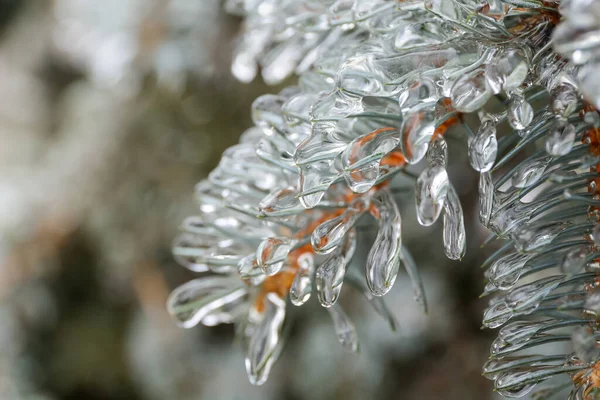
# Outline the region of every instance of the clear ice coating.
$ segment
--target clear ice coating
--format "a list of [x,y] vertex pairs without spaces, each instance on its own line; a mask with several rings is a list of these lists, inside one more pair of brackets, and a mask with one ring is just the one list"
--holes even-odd
[[416,106],[403,113],[403,118],[400,129],[401,131],[401,138],[400,147],[408,163],[413,164],[418,163],[425,155],[432,137],[435,131],[435,111],[428,107]]
[[295,245],[296,241],[290,239],[285,237],[271,237],[262,241],[257,248],[256,253],[256,258],[258,265],[266,275],[274,275],[279,272],[287,260],[288,255],[292,247]]
[[189,328],[201,323],[208,326],[212,326],[221,323],[232,323],[237,312],[245,307],[245,299],[247,295],[247,289],[241,281],[225,276],[216,276],[209,279],[198,279],[190,281],[174,290],[167,301],[167,308],[170,313],[182,327]]
[[382,296],[390,290],[394,283],[399,269],[402,249],[401,228],[401,217],[396,204],[390,193],[386,190],[382,190],[375,195],[372,201],[372,209],[371,213],[379,220],[379,229],[375,241],[368,254],[366,266],[366,273],[367,283],[372,293],[377,296]]
[[[337,302],[357,241],[355,224],[368,211],[378,224],[377,236],[367,256],[365,293],[374,301],[391,289],[402,261],[408,272],[417,300],[427,309],[423,286],[408,250],[402,247],[399,207],[405,198],[394,192],[393,176],[407,166],[406,179],[425,157],[426,165],[416,180],[416,210],[419,223],[431,226],[443,213],[443,247],[448,258],[462,259],[466,246],[463,209],[446,171],[450,162],[445,139],[461,142],[472,168],[479,173],[479,220],[506,244],[487,261],[485,293],[495,296],[484,313],[484,326],[501,328],[484,371],[502,395],[513,397],[527,393],[539,383],[556,375],[578,372],[600,358],[591,340],[599,333],[573,329],[600,315],[600,301],[596,281],[599,234],[595,172],[599,159],[587,150],[597,150],[600,98],[600,41],[600,9],[597,1],[434,0],[430,1],[338,0],[228,0],[227,10],[245,17],[242,36],[234,51],[232,70],[239,79],[249,82],[259,72],[267,83],[278,83],[294,73],[300,74],[298,84],[259,98],[252,104],[253,127],[244,133],[239,144],[226,151],[217,169],[196,189],[201,215],[184,223],[184,233],[175,240],[173,251],[179,264],[207,275],[175,290],[169,300],[169,310],[181,326],[237,322],[248,346],[247,369],[251,383],[262,384],[280,351],[286,294],[294,305],[303,305],[315,290],[318,301],[330,311],[336,334],[344,347],[355,352],[359,346],[355,329]],[[555,341],[571,343],[575,354],[544,355],[542,344]],[[472,129],[468,112],[482,116],[480,126]],[[587,390],[574,379],[573,398]]]
[[507,113],[507,118],[509,123],[511,127],[517,130],[522,130],[526,128],[530,125],[533,120],[534,116],[534,112],[533,108],[530,103],[521,96],[517,94],[510,102],[508,108]]
[[436,222],[443,210],[450,184],[447,172],[445,167],[446,159],[446,145],[443,139],[439,138],[432,143],[428,151],[429,156],[428,158],[429,166],[423,170],[418,179],[416,185],[416,205],[417,217],[420,224],[424,226],[429,226]]
[[480,174],[478,190],[479,194],[479,220],[483,226],[488,227],[494,204],[494,185],[492,180],[491,173],[487,172],[483,172]]
[[488,88],[493,94],[497,94],[504,90],[509,91],[519,88],[525,80],[527,76],[529,67],[525,56],[521,50],[517,49],[506,49],[499,52],[486,66],[485,74],[486,84]]
[[551,157],[545,157],[537,159],[533,158],[522,163],[517,171],[512,175],[511,182],[513,187],[521,189],[526,188],[533,185],[539,181],[551,161]]
[[358,336],[355,327],[343,310],[340,305],[336,304],[329,308],[328,309],[329,313],[333,322],[335,332],[340,343],[344,349],[350,352],[357,352],[359,348]]
[[560,119],[566,119],[576,110],[579,97],[577,90],[573,85],[567,82],[559,84],[550,91],[550,109],[555,116]]
[[368,202],[363,198],[357,198],[351,202],[342,214],[326,221],[317,226],[313,232],[311,238],[312,245],[316,252],[320,254],[329,254],[338,248],[343,241],[347,233],[354,225],[358,219],[367,208]]
[[576,133],[575,127],[571,124],[567,122],[558,122],[556,128],[550,132],[546,140],[546,150],[549,155],[554,156],[563,156],[569,153],[573,147],[575,141]]
[[472,73],[463,75],[454,84],[451,90],[450,95],[454,108],[458,111],[467,113],[476,111],[485,105],[492,95],[492,93],[488,88],[485,71],[481,70],[477,70]]
[[520,252],[530,252],[539,248],[547,245],[553,241],[557,235],[561,233],[566,227],[564,224],[558,223],[557,223],[546,226],[541,226],[533,224],[525,225],[514,233],[512,236],[515,248]]
[[498,148],[498,145],[496,135],[496,128],[492,121],[483,121],[475,136],[469,139],[468,155],[471,166],[478,172],[488,172],[493,166],[496,160]]
[[245,363],[248,375],[252,384],[259,385],[263,384],[267,379],[270,371],[278,356],[281,345],[281,332],[285,318],[285,301],[279,297],[274,293],[269,293],[263,300],[265,309],[262,313],[255,315],[256,321],[250,320],[250,326],[246,327],[247,341],[247,347]]
[[331,256],[317,268],[315,277],[316,289],[319,301],[323,307],[331,307],[337,300],[341,291],[342,286],[346,269],[346,261],[342,254],[336,254]]
[[314,274],[314,256],[310,253],[307,252],[298,257],[297,263],[298,265],[298,270],[290,288],[289,296],[293,305],[298,306],[303,305],[310,298],[312,291],[312,282]]
[[400,140],[400,134],[395,128],[381,128],[363,136],[356,138],[346,147],[341,156],[343,171],[343,175],[349,187],[353,192],[362,193],[366,192],[372,188],[375,184],[380,175],[380,163],[383,157],[397,146]]
[[466,234],[464,224],[464,218],[462,208],[457,193],[453,187],[449,187],[444,205],[445,214],[444,215],[443,240],[445,253],[448,258],[454,260],[460,260],[464,256],[466,249]]

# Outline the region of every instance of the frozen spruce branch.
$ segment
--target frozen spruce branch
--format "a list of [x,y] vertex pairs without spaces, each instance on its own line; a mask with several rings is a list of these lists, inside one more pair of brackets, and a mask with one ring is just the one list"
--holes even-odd
[[[227,10],[245,16],[244,31],[235,50],[232,72],[241,80],[251,81],[260,70],[266,82],[275,83],[299,73],[299,85],[283,89],[279,94],[259,96],[251,109],[255,125],[243,135],[240,143],[226,151],[218,168],[196,188],[201,213],[184,221],[182,235],[175,241],[174,254],[183,265],[204,275],[173,291],[167,308],[183,327],[235,322],[246,349],[246,367],[251,383],[262,384],[281,351],[289,323],[285,310],[305,303],[313,294],[332,316],[333,326],[343,347],[356,352],[358,341],[354,327],[337,302],[344,282],[359,286],[393,327],[394,321],[380,297],[390,290],[402,265],[409,271],[417,300],[426,309],[423,287],[409,252],[402,244],[399,204],[407,199],[398,190],[399,181],[414,180],[417,220],[424,226],[432,225],[443,215],[443,239],[440,247],[450,259],[462,259],[466,246],[463,211],[456,191],[448,177],[447,136],[463,141],[472,168],[479,172],[480,222],[504,245],[485,262],[487,283],[484,294],[491,299],[483,319],[484,326],[500,329],[483,372],[503,395],[517,398],[535,389],[537,398],[591,399],[600,395],[600,351],[598,347],[600,307],[600,114],[600,3],[596,0],[546,1],[526,0],[441,0],[419,1],[347,0],[228,0]],[[356,245],[358,221],[376,221],[378,233],[366,260],[364,283],[347,274]],[[426,166],[416,177],[406,169],[420,162]]]

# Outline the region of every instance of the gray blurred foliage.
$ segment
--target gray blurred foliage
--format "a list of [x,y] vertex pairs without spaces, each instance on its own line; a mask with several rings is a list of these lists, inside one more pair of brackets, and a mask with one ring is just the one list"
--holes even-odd
[[[289,344],[266,386],[256,388],[247,383],[240,350],[232,341],[232,327],[198,328],[186,332],[175,327],[163,307],[170,289],[194,276],[173,262],[169,246],[183,217],[194,213],[193,186],[217,164],[220,155],[249,125],[250,104],[257,95],[278,90],[260,83],[245,85],[235,82],[229,72],[231,46],[240,21],[224,14],[219,0],[1,0],[0,5],[0,227],[0,399],[211,399],[492,399],[490,383],[481,377],[480,367],[486,358],[492,333],[479,330],[482,302],[477,299],[483,284],[478,266],[491,250],[476,253],[472,247],[461,263],[446,261],[431,229],[418,228],[412,210],[405,210],[405,237],[423,271],[430,312],[424,316],[413,300],[409,282],[403,274],[386,300],[400,323],[398,332],[393,332],[356,291],[346,290],[341,299],[358,325],[362,351],[358,356],[344,353],[338,345],[326,314],[313,300],[309,306],[293,310],[294,325]],[[450,170],[471,213],[468,233],[473,243],[480,243],[482,232],[475,223],[476,206],[472,203],[475,175],[466,169]],[[365,230],[362,258],[375,233]]]

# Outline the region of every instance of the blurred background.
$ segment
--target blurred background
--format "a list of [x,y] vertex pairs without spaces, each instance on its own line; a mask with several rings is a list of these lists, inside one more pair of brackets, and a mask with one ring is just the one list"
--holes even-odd
[[353,288],[344,289],[341,300],[357,326],[361,342],[361,354],[346,354],[338,344],[328,315],[314,300],[294,311],[295,322],[291,339],[264,387],[252,387],[246,378],[241,349],[233,341],[233,326],[181,330],[172,323],[163,306],[171,289],[195,277],[173,261],[169,247],[183,217],[194,214],[193,186],[215,166],[221,154],[250,124],[250,104],[257,95],[280,90],[258,81],[248,85],[235,82],[229,71],[231,51],[241,20],[223,13],[221,0],[0,0],[0,399],[184,400],[193,399],[495,399],[491,384],[480,375],[494,332],[481,329],[483,277],[479,265],[493,249],[478,250],[484,234],[477,225],[476,176],[467,166],[459,146],[452,147],[451,177],[461,191],[471,245],[463,262],[448,262],[442,252],[440,225],[426,229],[416,224],[411,194],[403,204],[404,237],[423,273],[430,310],[425,316],[413,299],[410,283],[403,272],[386,300],[400,323],[398,332],[393,332]]

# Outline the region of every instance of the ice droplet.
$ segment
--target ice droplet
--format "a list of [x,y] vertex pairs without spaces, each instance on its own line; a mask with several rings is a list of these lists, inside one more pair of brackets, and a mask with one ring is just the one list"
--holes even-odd
[[366,192],[372,188],[380,175],[379,170],[379,165],[383,157],[397,146],[400,140],[400,133],[395,129],[384,129],[376,130],[368,134],[355,139],[350,143],[342,153],[341,157],[342,165],[344,171],[343,175],[348,185],[353,192],[360,193]]
[[352,201],[341,215],[330,219],[322,223],[316,227],[311,236],[311,242],[316,252],[320,254],[328,254],[335,250],[342,242],[346,234],[352,227],[365,210],[367,205],[365,199],[361,197]]
[[339,296],[343,282],[346,266],[346,260],[340,253],[332,255],[317,268],[315,278],[316,288],[319,301],[323,307],[331,307],[337,300]]
[[245,362],[246,369],[250,382],[255,385],[262,385],[267,379],[272,366],[278,358],[278,354],[281,346],[281,329],[283,325],[285,317],[285,301],[276,294],[271,291],[264,299],[264,311],[259,314],[259,320],[255,322],[254,329],[250,330],[247,347]]
[[545,158],[531,159],[523,162],[517,170],[513,174],[511,180],[512,186],[516,188],[526,188],[536,183],[541,177],[550,162],[551,158],[549,157],[543,157]]
[[545,145],[547,153],[553,156],[563,156],[569,153],[573,147],[575,141],[576,133],[575,127],[572,124],[564,122],[559,122],[555,128],[548,134]]
[[488,172],[493,166],[497,157],[498,145],[496,135],[496,126],[490,121],[484,121],[481,125],[475,137],[471,138],[469,141],[468,155],[471,166],[477,171],[482,172]]
[[533,108],[530,103],[525,100],[522,96],[515,96],[510,103],[508,107],[507,116],[508,122],[511,127],[517,130],[522,130],[526,128],[530,125],[532,121],[534,116],[534,112]]
[[466,249],[466,235],[464,225],[464,218],[462,208],[457,194],[453,187],[449,186],[444,207],[445,212],[444,217],[444,223],[443,238],[445,254],[449,258],[455,260],[460,260],[464,256]]
[[450,95],[454,108],[458,111],[468,113],[473,112],[483,107],[493,93],[488,90],[486,85],[485,74],[483,70],[480,70],[473,74],[464,75],[455,82],[451,90]]
[[416,205],[417,217],[420,224],[424,226],[431,226],[439,217],[443,208],[446,197],[450,184],[446,170],[443,166],[437,165],[426,167],[420,175],[417,181],[416,188]]
[[295,245],[296,241],[285,237],[271,237],[263,240],[259,245],[256,251],[256,256],[257,262],[263,272],[269,276],[274,275],[281,269],[286,261],[291,248]]
[[308,252],[299,256],[297,262],[298,266],[298,270],[290,288],[289,294],[291,303],[296,306],[303,305],[310,298],[312,290],[312,283],[314,272],[314,256]]
[[369,288],[374,295],[381,296],[385,294],[390,290],[394,283],[399,269],[402,249],[401,244],[401,217],[396,204],[390,193],[386,190],[380,190],[374,198],[372,204],[375,210],[375,214],[379,220],[379,229],[375,241],[368,254],[366,266],[366,275]]
[[334,325],[334,328],[340,343],[344,349],[350,352],[357,352],[359,348],[358,336],[355,327],[343,310],[340,305],[336,304],[328,309]]

